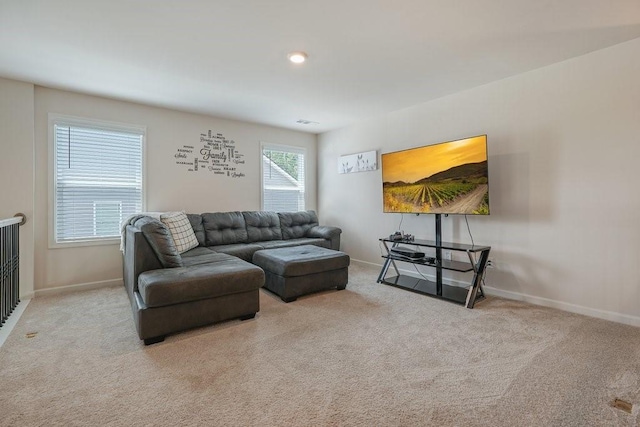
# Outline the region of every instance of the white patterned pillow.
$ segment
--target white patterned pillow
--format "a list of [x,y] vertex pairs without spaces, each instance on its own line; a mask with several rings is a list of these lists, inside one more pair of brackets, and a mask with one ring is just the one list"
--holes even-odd
[[177,251],[181,254],[199,245],[198,241],[188,218],[184,212],[170,212],[161,214],[160,217],[161,222],[168,228],[173,238]]

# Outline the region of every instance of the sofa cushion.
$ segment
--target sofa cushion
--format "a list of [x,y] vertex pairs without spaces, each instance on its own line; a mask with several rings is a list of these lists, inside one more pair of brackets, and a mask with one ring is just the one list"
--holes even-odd
[[132,225],[141,230],[146,239],[163,267],[168,268],[179,267],[183,267],[182,259],[175,246],[174,241],[169,230],[160,220],[148,216],[144,216],[135,220]]
[[278,213],[280,220],[283,238],[285,240],[289,239],[305,237],[308,230],[318,225],[318,219],[316,214],[312,209],[307,211],[295,212],[288,212]]
[[258,242],[282,239],[282,231],[280,225],[280,220],[277,214],[278,213],[266,211],[247,211],[242,212],[246,225],[248,238],[248,242]]
[[202,217],[200,214],[187,214],[187,215],[199,244],[199,246],[206,246],[205,234]]
[[298,238],[300,239],[281,240],[277,240],[261,242],[256,242],[256,244],[261,246],[262,248],[267,249],[277,248],[284,247],[290,247],[304,245],[313,245],[328,248],[330,248],[330,242],[322,238]]
[[184,266],[190,266],[194,265],[203,264],[217,260],[219,257],[216,256],[216,252],[208,248],[204,247],[197,247],[181,254]]
[[196,247],[180,255],[183,259],[191,257],[196,257],[205,254],[212,254],[216,252],[212,249],[207,247]]
[[234,257],[223,254],[214,254],[218,256],[210,263],[181,268],[153,270],[142,273],[139,277],[138,289],[143,302],[149,307],[160,307],[250,291],[259,289],[264,283],[264,272],[258,267]]
[[206,246],[222,245],[242,243],[246,243],[248,239],[245,221],[241,212],[217,212],[215,213],[206,213],[202,214],[203,225],[205,234],[205,242]]
[[232,255],[246,261],[251,261],[254,253],[259,250],[263,249],[263,247],[257,244],[245,243],[246,244],[241,244],[219,245],[212,248],[217,252]]
[[187,215],[183,212],[168,212],[160,215],[160,220],[169,230],[173,238],[176,249],[180,254],[198,246],[199,244]]

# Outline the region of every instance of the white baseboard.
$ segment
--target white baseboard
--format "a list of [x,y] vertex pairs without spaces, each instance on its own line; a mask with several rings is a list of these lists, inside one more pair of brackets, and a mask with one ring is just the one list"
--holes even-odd
[[20,299],[23,300],[28,300],[34,298],[35,294],[32,290],[31,292],[28,292],[20,296]]
[[359,264],[365,265],[363,266],[374,267],[381,269],[383,265],[355,259],[353,259],[353,258],[349,261],[352,263]]
[[487,294],[502,297],[508,299],[526,302],[533,304],[557,309],[587,316],[616,322],[633,326],[640,327],[640,317],[627,315],[619,313],[597,309],[582,306],[565,302],[509,291],[502,290],[488,286],[483,286]]
[[26,299],[22,298],[11,314],[7,319],[4,325],[0,329],[0,348],[2,346],[17,323],[30,301],[30,299]]
[[123,286],[123,281],[122,277],[117,279],[112,279],[108,280],[84,283],[64,286],[56,287],[52,288],[40,289],[34,291],[34,296],[36,297],[47,296],[70,292],[93,289],[111,286]]
[[[640,327],[640,317],[627,315],[619,313],[591,308],[569,303],[515,292],[502,290],[497,288],[485,285],[483,288],[487,295],[492,295],[508,299],[526,302],[536,305],[553,308],[569,312],[619,323],[633,326]],[[382,265],[365,261],[352,259],[351,262],[381,269]],[[398,269],[404,274],[412,276],[419,277],[415,271],[403,269]],[[455,285],[468,286],[468,284],[455,280],[449,280]],[[426,277],[435,280],[435,276],[430,274],[425,274]]]

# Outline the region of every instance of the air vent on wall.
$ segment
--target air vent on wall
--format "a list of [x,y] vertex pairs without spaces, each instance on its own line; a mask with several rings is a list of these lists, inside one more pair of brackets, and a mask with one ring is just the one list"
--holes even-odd
[[319,124],[319,122],[311,121],[310,120],[298,119],[296,122],[296,123],[306,125],[315,124]]

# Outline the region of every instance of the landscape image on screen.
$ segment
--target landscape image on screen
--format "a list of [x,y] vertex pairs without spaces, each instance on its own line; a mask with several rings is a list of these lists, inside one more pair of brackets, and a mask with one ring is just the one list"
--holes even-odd
[[486,143],[486,135],[474,137],[381,155],[382,165],[383,193],[384,212],[460,214],[468,214],[489,215],[488,167]]

